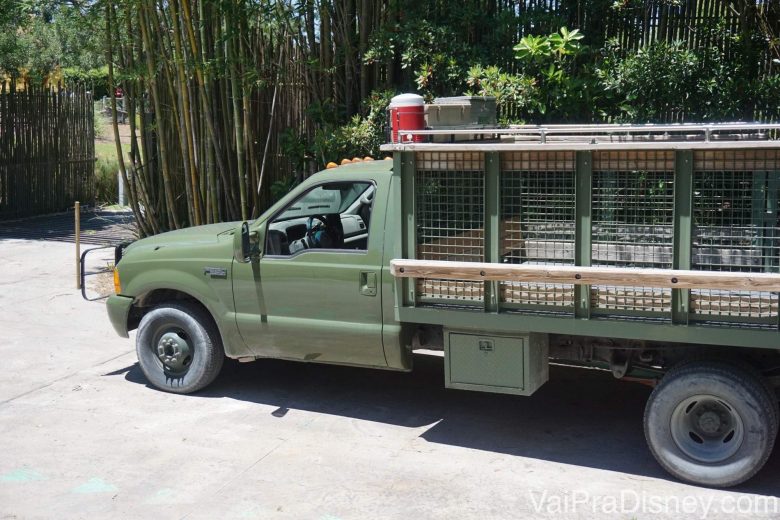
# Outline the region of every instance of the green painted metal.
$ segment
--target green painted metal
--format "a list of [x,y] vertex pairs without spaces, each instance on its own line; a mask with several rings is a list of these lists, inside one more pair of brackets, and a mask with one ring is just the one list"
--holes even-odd
[[[693,153],[688,150],[677,150],[675,154],[674,203],[674,219],[673,268],[686,270],[691,269],[692,257],[692,250],[693,220],[692,216],[693,206]],[[672,322],[678,324],[687,324],[689,320],[689,313],[690,291],[686,289],[672,289]]]
[[227,354],[232,357],[246,356],[250,354],[236,327],[231,278],[212,278],[205,273],[205,268],[220,269],[230,273],[233,262],[233,234],[239,223],[233,222],[196,227],[165,233],[137,241],[128,247],[117,267],[122,287],[122,296],[132,297],[140,304],[152,293],[185,296],[199,301],[214,318],[221,335]]
[[531,395],[548,380],[548,339],[546,335],[531,333],[512,335],[503,335],[490,332],[467,330],[448,329],[444,331],[445,343],[445,386],[449,388],[482,391],[520,395]]
[[191,346],[187,337],[180,330],[171,329],[161,335],[156,346],[156,354],[159,360],[171,374],[176,374],[180,375],[187,372],[192,361],[193,352]]
[[[486,152],[485,157],[485,209],[484,213],[485,221],[485,231],[484,235],[485,243],[485,262],[500,262],[500,220],[501,216],[500,203],[500,157],[498,152]],[[485,282],[484,303],[486,312],[498,312],[499,306],[499,282],[493,281]]]
[[775,226],[778,220],[778,206],[780,202],[780,171],[767,172],[766,203],[766,210],[764,216],[764,220],[762,224],[764,229],[764,250],[765,270],[769,272],[776,272],[780,267],[780,260],[777,253],[772,251],[772,244],[775,244],[778,238]]
[[[768,172],[767,195],[766,199],[767,203],[767,208],[766,215],[767,223],[778,222],[778,211],[780,211],[780,170],[774,171]],[[767,271],[777,272],[780,268],[780,259],[777,253],[773,254],[765,250],[764,254],[765,258],[771,258],[769,265],[765,264]],[[776,229],[773,227],[768,229],[769,235],[764,239],[773,243],[780,238]],[[777,323],[780,329],[780,313],[778,313]]]
[[545,333],[590,336],[609,338],[635,340],[647,340],[676,343],[778,349],[778,334],[776,330],[763,330],[735,327],[709,327],[705,325],[674,325],[667,322],[657,322],[604,319],[573,320],[548,315],[503,313],[496,314],[454,309],[417,307],[399,309],[398,319],[404,322],[450,326],[456,326],[462,329],[490,330],[499,333],[518,333],[531,331]]
[[121,295],[111,295],[106,299],[106,304],[109,320],[115,330],[120,337],[129,338],[128,327],[128,317],[135,298]]
[[[401,163],[401,183],[402,197],[401,202],[402,224],[402,243],[403,258],[416,259],[417,235],[417,230],[415,212],[415,157],[413,152],[404,152],[399,154]],[[414,306],[416,297],[415,280],[405,280],[403,286],[403,304]]]
[[[254,356],[358,365],[385,366],[387,362],[383,347],[382,296],[361,294],[366,273],[378,274],[383,266],[384,228],[391,177],[388,164],[381,169],[348,165],[341,167],[331,174],[314,175],[285,199],[283,205],[252,224],[250,229],[263,229],[283,210],[316,185],[332,182],[370,182],[376,186],[366,250],[339,250],[307,249],[291,256],[264,256],[250,263],[234,262],[232,274],[236,322],[242,338]],[[378,287],[377,292],[383,291],[385,287]]]
[[[591,231],[592,221],[592,153],[588,151],[577,151],[576,156],[575,185],[575,266],[590,266],[592,255],[592,235]],[[586,319],[590,317],[591,310],[590,297],[590,286],[584,285],[577,285],[574,289],[574,317],[581,319]]]

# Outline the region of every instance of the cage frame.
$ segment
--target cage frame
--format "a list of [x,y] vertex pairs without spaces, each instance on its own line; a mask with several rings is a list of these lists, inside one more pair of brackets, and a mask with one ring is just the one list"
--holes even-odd
[[[402,220],[390,272],[395,278],[397,318],[401,321],[449,324],[470,322],[482,327],[493,320],[501,330],[527,330],[728,345],[780,347],[776,338],[780,328],[777,296],[780,291],[780,274],[776,265],[767,273],[694,270],[694,189],[698,163],[714,165],[737,156],[752,168],[771,166],[752,170],[756,177],[763,176],[770,188],[771,218],[776,221],[780,180],[780,124],[712,124],[708,125],[559,125],[505,129],[416,131],[409,134],[470,134],[483,140],[383,145],[383,149],[394,153],[395,203],[401,210]],[[670,289],[669,310],[610,314],[592,303],[594,283],[585,283],[572,277],[576,274],[587,280],[602,268],[593,266],[593,219],[594,159],[605,152],[620,155],[650,151],[668,152],[673,175],[672,262],[668,269],[605,268],[613,274],[652,277],[656,286]],[[502,177],[507,154],[516,152],[571,152],[574,156],[574,253],[567,279],[556,278],[554,283],[572,284],[574,293],[571,313],[553,305],[546,309],[502,302],[502,284],[512,278],[480,275],[502,265]],[[484,262],[471,262],[473,280],[484,282],[481,301],[421,299],[417,291],[420,263],[417,254],[416,174],[421,153],[480,154],[484,165]],[[755,305],[765,314],[757,319],[741,314],[706,315],[692,307],[691,291],[700,288],[768,294],[754,301],[747,297],[747,315]],[[531,283],[548,283],[549,265],[543,264],[536,269],[537,277],[529,279]],[[434,272],[450,280],[465,278],[447,278],[447,268],[461,268],[457,262],[444,262]],[[717,289],[724,278],[743,289]],[[780,238],[774,234],[772,247],[780,251]],[[697,285],[689,283],[691,279],[705,280]],[[519,270],[535,271],[527,265]]]

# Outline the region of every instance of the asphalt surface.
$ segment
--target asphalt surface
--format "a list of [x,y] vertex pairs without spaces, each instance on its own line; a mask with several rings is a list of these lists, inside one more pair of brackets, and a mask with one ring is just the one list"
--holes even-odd
[[[136,239],[137,235],[134,216],[130,210],[109,210],[85,208],[81,210],[80,221],[80,239],[83,244],[96,245],[102,245],[115,244]],[[0,220],[0,240],[7,239],[43,240],[51,241],[75,242],[75,216],[73,212],[67,212],[58,214],[46,215],[10,221]]]
[[640,421],[649,389],[596,371],[554,367],[549,382],[531,398],[444,390],[442,358],[416,355],[416,371],[410,374],[268,360],[247,364],[229,362],[216,382],[207,390],[191,397],[168,394],[149,388],[136,363],[133,341],[115,336],[101,302],[84,302],[74,287],[73,244],[0,238],[0,519],[35,518],[221,519],[225,518],[338,519],[670,518],[780,518],[780,449],[756,478],[741,487],[723,492],[682,484],[666,476],[646,450]]

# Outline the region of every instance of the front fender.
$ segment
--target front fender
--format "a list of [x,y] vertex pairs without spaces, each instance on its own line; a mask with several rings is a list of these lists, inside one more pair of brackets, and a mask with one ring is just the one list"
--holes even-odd
[[130,310],[134,301],[132,297],[117,295],[112,295],[107,298],[106,305],[109,319],[114,329],[120,337],[128,338],[128,320]]
[[187,295],[202,304],[214,319],[220,334],[227,355],[231,357],[239,357],[251,354],[238,333],[233,305],[232,287],[229,274],[231,267],[229,263],[223,266],[229,275],[223,278],[213,278],[204,270],[198,275],[190,269],[157,267],[149,270],[134,266],[127,269],[129,281],[127,285],[122,287],[122,296],[130,296],[137,299],[156,290],[173,290]]

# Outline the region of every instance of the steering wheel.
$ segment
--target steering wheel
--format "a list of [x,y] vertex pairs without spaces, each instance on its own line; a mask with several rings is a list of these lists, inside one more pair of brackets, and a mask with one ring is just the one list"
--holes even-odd
[[[313,215],[308,218],[306,234],[307,241],[311,247],[320,247],[321,242],[324,237],[323,235],[327,233],[328,227],[327,218],[323,215]],[[314,223],[315,218],[322,224],[321,230],[319,224],[315,228]]]

